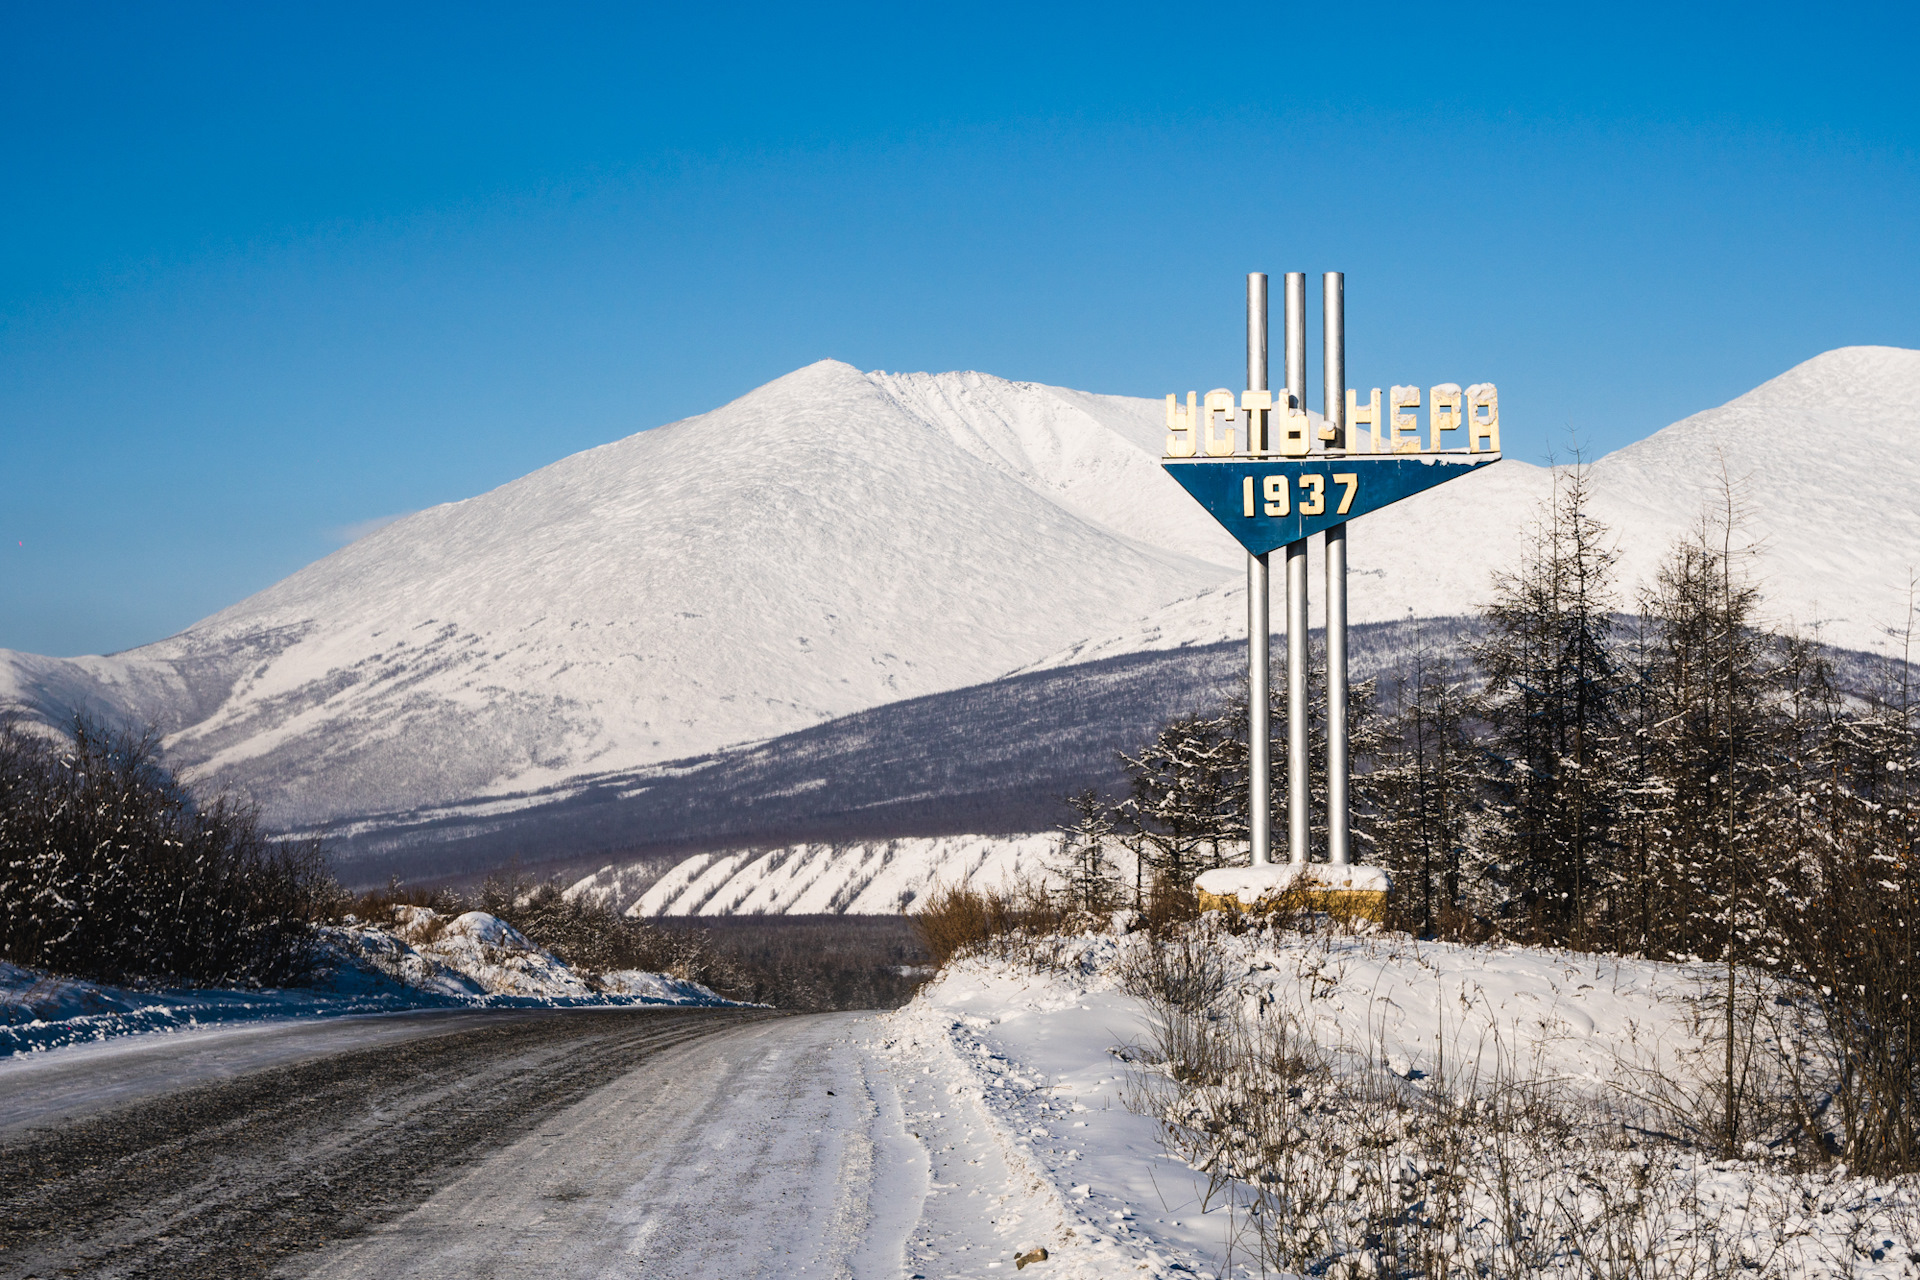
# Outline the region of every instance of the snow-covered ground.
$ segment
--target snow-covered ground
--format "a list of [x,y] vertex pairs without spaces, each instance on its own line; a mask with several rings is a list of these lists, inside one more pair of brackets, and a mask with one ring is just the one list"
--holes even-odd
[[450,918],[421,907],[401,907],[390,925],[347,924],[322,928],[314,981],[303,988],[249,990],[175,988],[129,989],[55,976],[0,962],[0,1057],[148,1032],[185,1030],[253,1021],[391,1012],[425,1008],[485,1008],[608,1004],[724,1005],[728,1002],[704,986],[665,975],[632,971],[589,974],[577,971],[493,915],[475,910]]
[[[1156,1011],[1133,994],[1149,943],[1141,934],[1097,933],[1045,943],[1021,962],[981,956],[952,963],[906,1007],[886,1014],[774,1019],[685,1043],[590,1096],[511,1147],[487,1153],[417,1209],[318,1259],[305,1275],[398,1276],[594,1274],[907,1277],[1001,1277],[1040,1248],[1048,1254],[1038,1277],[1236,1277],[1263,1274],[1230,1200],[1163,1143],[1156,1113],[1174,1094],[1155,1058]],[[1344,1072],[1369,1073],[1412,1091],[1526,1077],[1574,1103],[1618,1104],[1655,1071],[1684,1080],[1712,1030],[1711,969],[1514,947],[1472,948],[1379,934],[1285,933],[1204,938],[1222,981],[1213,1025],[1252,1030],[1288,1017]],[[1530,1196],[1575,1192],[1575,1208],[1640,1179],[1670,1200],[1635,1218],[1657,1263],[1630,1274],[1886,1278],[1920,1276],[1920,1183],[1858,1179],[1841,1167],[1799,1174],[1768,1160],[1718,1161],[1653,1139],[1630,1149],[1536,1144],[1522,1178]],[[500,984],[535,979],[485,952],[513,942],[486,920],[438,921],[439,953]],[[1582,1184],[1596,1152],[1619,1163],[1623,1181]],[[1354,1251],[1323,1274],[1369,1275]],[[370,1044],[391,1031],[372,1018],[354,1033]],[[1574,1275],[1574,1270],[1519,1268],[1495,1275]],[[1347,1158],[1330,1146],[1320,1160],[1339,1175]],[[104,1052],[83,1046],[15,1063]],[[1717,1251],[1713,1270],[1696,1266],[1702,1250]]]
[[1154,1119],[1128,1110],[1129,1067],[1115,1051],[1144,1040],[1149,1030],[1140,1005],[1117,990],[1112,969],[1117,943],[1090,939],[1077,971],[1038,974],[1005,962],[974,960],[953,964],[904,1008],[884,1017],[873,1049],[893,1066],[908,1126],[929,1150],[935,1195],[990,1205],[993,1234],[984,1241],[920,1232],[911,1240],[910,1271],[928,1276],[984,1275],[1037,1246],[1050,1250],[1045,1275],[1088,1277],[1220,1273],[1225,1252],[1225,1215],[1203,1210],[1204,1179],[1161,1150]]
[[[1145,941],[1136,935],[1072,940],[1058,948],[1060,965],[1039,970],[995,959],[971,959],[952,965],[906,1008],[886,1017],[877,1050],[896,1064],[908,1125],[928,1140],[940,1193],[958,1197],[1012,1193],[1016,1214],[998,1240],[1008,1251],[1038,1238],[1052,1252],[1047,1275],[1258,1274],[1241,1228],[1218,1198],[1203,1210],[1203,1179],[1159,1144],[1155,1121],[1128,1108],[1154,1072],[1124,1062],[1152,1044],[1152,1025],[1144,1006],[1121,990],[1121,971]],[[1652,1070],[1682,1079],[1701,1053],[1701,1001],[1712,975],[1702,967],[1596,958],[1540,949],[1463,947],[1379,936],[1280,936],[1214,940],[1228,978],[1224,1015],[1256,1024],[1279,1007],[1304,1011],[1315,1042],[1335,1055],[1414,1083],[1446,1071],[1456,1080],[1516,1071],[1572,1097],[1605,1102],[1643,1088]],[[1718,1234],[1721,1259],[1746,1258],[1754,1275],[1920,1277],[1920,1181],[1876,1182],[1833,1171],[1795,1174],[1761,1162],[1714,1160],[1691,1152],[1644,1147],[1631,1158],[1654,1163],[1679,1208],[1652,1232],[1668,1260],[1660,1274],[1689,1274],[1678,1258]],[[924,1275],[972,1274],[938,1255],[939,1242],[916,1237],[913,1268]],[[1564,1166],[1526,1170],[1544,1188],[1575,1178]],[[1002,1165],[1011,1183],[996,1191],[977,1171]]]

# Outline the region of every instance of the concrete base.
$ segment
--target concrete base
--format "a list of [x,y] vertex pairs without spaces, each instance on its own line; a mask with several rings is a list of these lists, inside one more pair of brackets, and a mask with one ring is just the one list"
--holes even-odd
[[1225,868],[1203,873],[1194,883],[1200,910],[1222,910],[1261,915],[1277,912],[1318,911],[1345,920],[1379,921],[1383,918],[1390,881],[1384,870],[1371,866],[1312,864],[1273,864],[1257,867]]

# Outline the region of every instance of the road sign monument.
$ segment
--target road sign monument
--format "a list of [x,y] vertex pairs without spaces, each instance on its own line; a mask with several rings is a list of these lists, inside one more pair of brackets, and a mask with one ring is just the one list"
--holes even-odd
[[[1249,822],[1252,866],[1208,871],[1195,881],[1202,907],[1254,909],[1291,902],[1377,919],[1389,887],[1383,870],[1352,865],[1349,827],[1346,523],[1500,460],[1498,390],[1490,383],[1373,389],[1364,404],[1345,384],[1344,275],[1323,274],[1324,408],[1317,427],[1306,411],[1305,274],[1285,276],[1285,387],[1268,388],[1266,274],[1249,274],[1247,297],[1247,390],[1221,389],[1166,398],[1166,469],[1248,552],[1249,660]],[[1316,534],[1323,538],[1326,585],[1326,864],[1309,861],[1307,546]],[[1284,549],[1287,595],[1288,860],[1277,866],[1270,858],[1269,554]]]

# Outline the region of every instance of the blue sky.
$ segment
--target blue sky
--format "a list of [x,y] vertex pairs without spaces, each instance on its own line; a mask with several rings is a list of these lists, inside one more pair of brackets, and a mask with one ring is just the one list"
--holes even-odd
[[1920,38],[1916,7],[1623,6],[881,7],[558,5],[0,5],[0,646],[57,654],[109,651],[161,638],[327,554],[365,522],[478,493],[572,452],[708,408],[821,356],[891,370],[974,368],[1010,377],[1144,396],[1236,383],[1245,271],[1348,272],[1350,382],[1499,382],[1510,452],[1537,459],[1577,438],[1601,454],[1841,344],[1920,345],[1920,104],[1909,63]]

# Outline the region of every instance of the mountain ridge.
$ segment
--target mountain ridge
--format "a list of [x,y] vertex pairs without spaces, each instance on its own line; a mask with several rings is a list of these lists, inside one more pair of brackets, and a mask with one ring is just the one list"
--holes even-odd
[[[62,660],[0,651],[0,696],[52,721],[80,708],[161,729],[168,757],[199,778],[257,798],[277,824],[307,826],[533,790],[779,737],[863,709],[1045,668],[1244,637],[1244,556],[1160,469],[1161,404],[968,373],[869,373],[821,360],[710,411],[574,454],[476,497],[427,509],[386,526],[171,638],[119,654]],[[1595,511],[1620,538],[1624,606],[1711,496],[1719,457],[1748,472],[1755,533],[1769,543],[1757,564],[1781,619],[1853,648],[1887,648],[1884,624],[1906,608],[1904,565],[1919,560],[1920,351],[1843,347],[1591,463]],[[1512,459],[1369,517],[1352,531],[1350,611],[1356,624],[1459,615],[1486,598],[1494,571],[1522,553],[1528,515],[1553,488],[1554,471]],[[1855,445],[1885,443],[1864,467]]]

